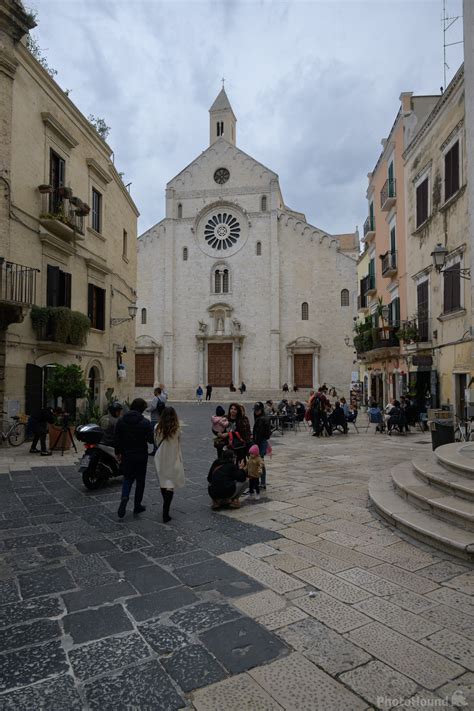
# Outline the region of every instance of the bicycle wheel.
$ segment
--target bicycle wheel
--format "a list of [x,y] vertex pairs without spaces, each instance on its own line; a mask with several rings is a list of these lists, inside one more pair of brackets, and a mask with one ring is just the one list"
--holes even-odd
[[26,438],[26,428],[25,424],[19,423],[13,426],[7,436],[8,441],[10,445],[15,447],[23,444]]

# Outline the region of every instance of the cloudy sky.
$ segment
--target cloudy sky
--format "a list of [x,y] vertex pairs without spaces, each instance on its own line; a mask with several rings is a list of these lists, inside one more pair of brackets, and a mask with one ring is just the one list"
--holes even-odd
[[[57,80],[84,114],[101,115],[112,128],[108,140],[115,153],[117,169],[123,173],[141,213],[139,233],[164,217],[164,184],[208,146],[208,110],[220,88],[222,76],[237,119],[237,145],[279,174],[285,202],[294,209],[306,212],[307,220],[330,233],[345,232],[361,226],[366,216],[366,176],[378,158],[381,139],[387,135],[398,110],[400,91],[437,95],[443,82],[442,0],[310,0],[170,0],[25,0],[25,4],[38,10],[38,26],[34,33],[51,66],[58,70]],[[448,49],[448,82],[462,61],[462,45]],[[450,15],[462,14],[462,0],[445,0]],[[460,19],[448,34],[449,42],[463,39]]]

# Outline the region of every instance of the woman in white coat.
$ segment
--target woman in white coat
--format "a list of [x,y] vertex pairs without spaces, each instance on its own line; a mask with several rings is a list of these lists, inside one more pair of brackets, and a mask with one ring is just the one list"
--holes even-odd
[[184,469],[180,443],[181,433],[177,414],[173,407],[165,407],[155,430],[155,440],[157,448],[154,460],[163,500],[163,522],[166,523],[170,521],[169,511],[175,488],[179,488],[185,485]]

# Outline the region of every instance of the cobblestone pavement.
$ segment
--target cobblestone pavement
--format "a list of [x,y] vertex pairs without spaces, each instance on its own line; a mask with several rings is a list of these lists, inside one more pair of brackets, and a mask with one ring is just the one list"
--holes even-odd
[[274,455],[268,466],[268,495],[257,502],[246,499],[241,509],[217,514],[210,511],[205,478],[213,452],[209,426],[210,405],[181,404],[177,406],[184,423],[184,454],[188,486],[176,494],[169,526],[160,523],[160,496],[151,466],[146,491],[147,512],[136,518],[129,512],[122,523],[115,518],[121,486],[118,480],[98,492],[85,492],[71,455],[40,460],[11,450],[0,452],[0,710],[135,709],[257,710],[330,711],[399,707],[414,708],[474,708],[473,686],[474,632],[473,579],[469,565],[410,541],[381,522],[368,507],[367,482],[370,476],[429,448],[427,436],[419,433],[393,438],[361,432],[318,440],[304,430],[273,439]]

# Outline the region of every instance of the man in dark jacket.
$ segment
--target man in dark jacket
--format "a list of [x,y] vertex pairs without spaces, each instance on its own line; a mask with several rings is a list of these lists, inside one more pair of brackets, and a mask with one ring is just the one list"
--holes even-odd
[[214,461],[209,471],[207,479],[209,484],[208,489],[209,495],[213,501],[212,508],[217,509],[226,504],[236,508],[240,506],[239,496],[241,495],[247,486],[245,467],[244,460],[239,467],[234,462],[234,455],[232,451],[226,450],[223,454],[221,458]]
[[[267,451],[268,444],[271,434],[270,418],[265,415],[265,411],[263,403],[259,401],[255,403],[254,408],[253,442],[259,447],[260,456],[263,460]],[[262,472],[260,479],[260,485],[262,489],[266,490],[266,469],[264,461],[263,461]]]
[[134,513],[138,514],[146,510],[141,504],[144,492],[148,457],[148,443],[153,444],[153,425],[142,415],[148,405],[142,398],[137,398],[131,403],[129,411],[117,421],[115,429],[115,451],[120,463],[124,478],[122,489],[122,496],[118,512],[119,519],[124,517],[128,500],[133,483],[136,481],[134,501]]
[[48,407],[38,409],[32,416],[30,421],[33,434],[33,439],[30,450],[30,453],[36,453],[40,452],[37,448],[38,440],[40,443],[42,456],[50,456],[51,452],[47,450],[46,443],[46,437],[48,430],[47,424],[54,424],[54,414],[52,408]]

